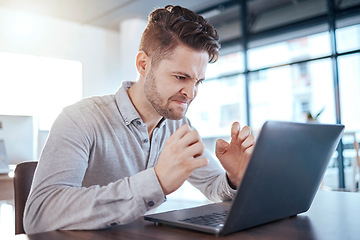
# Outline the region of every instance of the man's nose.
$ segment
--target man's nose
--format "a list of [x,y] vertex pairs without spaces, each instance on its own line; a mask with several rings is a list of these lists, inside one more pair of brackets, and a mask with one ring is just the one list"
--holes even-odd
[[187,84],[181,91],[182,94],[186,96],[189,100],[193,100],[195,98],[196,94],[197,88],[196,84],[190,83],[191,84]]

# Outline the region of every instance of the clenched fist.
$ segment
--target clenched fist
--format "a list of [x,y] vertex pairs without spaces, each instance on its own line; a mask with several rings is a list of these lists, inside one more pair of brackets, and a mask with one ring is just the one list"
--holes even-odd
[[192,129],[186,124],[181,127],[171,136],[166,141],[164,147],[160,155],[157,163],[155,167],[155,172],[165,195],[167,195],[178,189],[191,174],[196,169],[208,165],[208,159],[204,157],[199,157],[203,154],[205,147],[197,131]]

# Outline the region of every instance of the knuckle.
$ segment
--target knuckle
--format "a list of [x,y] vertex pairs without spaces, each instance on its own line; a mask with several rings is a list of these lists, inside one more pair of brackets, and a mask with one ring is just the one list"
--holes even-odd
[[250,135],[251,140],[254,144],[255,140],[255,136],[254,135]]
[[205,144],[201,141],[199,141],[195,143],[194,146],[194,150],[198,151],[197,152],[202,154],[202,153],[205,149]]
[[195,129],[194,128],[191,132],[191,133],[194,137],[196,139],[200,139],[200,135],[198,131]]
[[205,146],[204,142],[200,141],[202,142],[198,142],[200,143],[200,148],[202,151],[203,152],[204,151],[206,146]]
[[193,131],[196,135],[200,137],[200,136],[199,132],[195,129],[193,129]]
[[253,151],[253,147],[250,147],[245,150],[245,154],[248,158],[249,157],[251,156]]
[[183,126],[182,124],[182,128],[187,131],[190,131],[191,130],[189,125],[188,124],[184,124]]

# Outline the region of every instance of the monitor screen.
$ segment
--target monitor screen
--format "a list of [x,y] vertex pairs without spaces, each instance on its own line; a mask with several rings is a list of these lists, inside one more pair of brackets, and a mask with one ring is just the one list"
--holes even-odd
[[34,124],[34,117],[30,116],[1,115],[0,116],[0,137],[4,142],[6,152],[9,164],[17,164],[24,161],[36,160],[36,143],[35,139],[36,135]]

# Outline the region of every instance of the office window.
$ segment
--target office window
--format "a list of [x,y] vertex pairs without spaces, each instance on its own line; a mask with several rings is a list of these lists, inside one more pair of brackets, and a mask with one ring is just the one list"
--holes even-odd
[[0,52],[0,114],[11,115],[30,115],[38,118],[40,130],[49,130],[53,122],[64,106],[71,104],[82,98],[82,66],[80,62],[75,61],[17,54]]
[[343,138],[344,148],[343,157],[344,155],[344,167],[346,188],[353,191],[357,189],[359,184],[356,175],[358,167],[356,161],[356,152],[354,148],[354,138],[360,139],[360,113],[359,109],[360,95],[360,54],[351,54],[338,57],[339,75],[339,81],[341,116],[342,122],[345,126],[345,134]]
[[359,109],[360,95],[360,68],[359,70],[360,62],[360,54],[353,54],[349,55],[341,56],[338,58],[339,72],[339,81],[341,112],[342,123],[345,124],[347,130],[356,130],[360,129],[360,113]]
[[244,124],[246,121],[245,101],[244,84],[243,75],[238,75],[234,77],[226,77],[214,80],[205,81],[200,85],[198,95],[190,107],[187,116],[203,138],[220,137],[229,135],[230,133],[231,124],[235,121],[239,121]]
[[294,62],[298,61],[307,60],[313,58],[329,55],[331,53],[330,48],[330,39],[328,34],[329,33],[325,32],[304,37],[281,42],[260,47],[256,48],[249,49],[248,53],[249,63],[249,69],[252,70],[273,66]]
[[188,110],[187,116],[198,131],[202,137],[207,148],[214,154],[215,142],[220,137],[225,139],[229,137],[230,133],[231,125],[235,120],[245,126],[247,117],[246,115],[245,84],[243,74],[238,74],[244,70],[243,52],[235,52],[221,55],[216,63],[207,65],[206,79],[199,87],[198,94]]
[[213,155],[215,151],[215,143],[217,139],[222,138],[227,141],[230,139],[230,132],[232,123],[238,121],[242,126],[246,125],[246,117],[245,88],[243,75],[238,75],[231,77],[226,77],[214,80],[205,81],[200,87],[198,95],[188,110],[187,116],[193,125],[199,132],[206,147]]
[[[356,107],[359,100],[360,81],[359,74],[360,29],[359,20],[359,6],[360,0],[352,0],[334,1],[335,9],[332,9],[326,0],[280,1],[270,1],[266,4],[261,0],[239,1],[239,5],[247,4],[246,28],[247,38],[244,39],[238,31],[242,26],[238,8],[236,34],[222,44],[228,48],[247,49],[247,69],[243,68],[232,74],[233,77],[242,73],[248,74],[248,85],[245,85],[244,89],[248,88],[249,98],[240,108],[249,111],[249,123],[256,135],[264,121],[271,119],[302,122],[307,121],[307,114],[317,115],[320,111],[319,123],[329,123],[342,122],[346,127],[346,131],[359,129],[360,119],[360,113]],[[344,183],[343,174],[343,162],[346,169],[349,164],[348,149],[350,145],[344,136],[345,150],[341,155],[335,152],[328,169],[325,184],[329,185],[332,189],[343,188],[349,189],[350,186]],[[337,48],[330,44],[331,36],[328,30],[332,27],[330,15],[335,16],[335,29]],[[336,116],[335,105],[340,112],[341,119]],[[213,76],[218,78],[227,75],[215,74]],[[351,174],[345,173],[346,183]],[[338,66],[339,76],[333,74]],[[340,98],[334,97],[339,91]],[[229,25],[223,24],[217,24],[221,27]],[[357,138],[360,138],[360,133],[356,133]],[[339,87],[335,84],[339,81]]]
[[258,131],[266,120],[277,120],[303,122],[307,121],[307,115],[309,112],[315,115],[323,109],[323,113],[319,116],[319,121],[323,123],[335,123],[335,107],[333,85],[331,70],[331,63],[329,59],[308,62],[280,67],[251,73],[249,87],[250,103],[251,125],[255,132]]
[[360,48],[360,25],[355,25],[351,26],[342,28],[336,30],[337,48],[338,52],[340,53],[348,51],[356,50]]
[[243,52],[235,52],[233,53],[227,54],[219,57],[218,61],[213,64],[209,64],[207,68],[206,75],[206,79],[211,79],[219,77],[225,74],[225,75],[243,72],[244,70],[244,63],[243,58],[244,60]]

